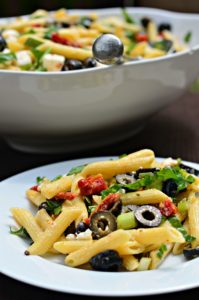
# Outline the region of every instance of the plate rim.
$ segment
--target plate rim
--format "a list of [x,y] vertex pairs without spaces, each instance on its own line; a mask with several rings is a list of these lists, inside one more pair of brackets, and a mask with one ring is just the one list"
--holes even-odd
[[[12,272],[9,267],[8,271],[0,265],[0,272],[5,275],[21,282],[27,284],[37,287],[64,293],[83,295],[96,296],[120,297],[137,296],[142,296],[164,294],[188,290],[199,287],[199,280],[194,282],[193,284],[188,283],[186,284],[178,284],[177,286],[171,287],[158,288],[150,290],[143,291],[133,291],[133,286],[131,291],[127,291],[123,290],[119,292],[110,291],[106,291],[102,290],[99,295],[99,292],[89,288],[85,291],[80,289],[74,290],[74,288],[68,288],[57,286],[51,286],[50,284],[43,282],[38,282],[38,280],[34,278],[34,280],[21,272],[18,273]],[[109,155],[111,156],[99,156],[79,158],[77,159],[65,160],[53,163],[46,164],[30,169],[24,171],[9,177],[5,179],[0,182],[0,187],[5,184],[11,182],[16,179],[20,176],[25,176],[27,172],[31,175],[32,172],[37,172],[37,170],[48,168],[55,168],[56,173],[56,166],[62,167],[65,163],[67,171],[67,164],[71,164],[75,163],[77,165],[82,162],[86,163],[86,161],[88,162],[107,159],[113,158],[117,158],[118,156]],[[131,277],[134,273],[128,272],[126,273],[108,273],[108,277]],[[68,271],[70,268],[72,273],[75,272],[83,274],[87,273],[92,271],[83,270],[67,267]],[[197,169],[199,169],[199,163],[183,160],[183,164],[184,163],[191,165]],[[104,276],[101,275],[107,276],[107,272],[98,272],[94,271],[95,275],[100,278]],[[155,270],[151,270],[150,272],[157,273],[159,272],[160,274],[166,270],[164,269],[159,269]],[[52,263],[59,269],[64,267],[61,265]],[[157,160],[161,160],[169,157],[156,157]],[[41,257],[34,256],[34,260],[38,261]],[[183,267],[181,265],[175,269],[179,270]],[[49,261],[43,260],[41,261],[44,262],[48,265]],[[192,260],[190,264],[194,264]]]

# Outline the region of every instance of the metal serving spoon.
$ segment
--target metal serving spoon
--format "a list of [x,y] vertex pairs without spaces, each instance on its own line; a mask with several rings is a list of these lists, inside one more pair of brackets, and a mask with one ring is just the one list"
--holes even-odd
[[112,34],[103,34],[94,41],[92,48],[93,56],[95,60],[102,64],[110,65],[115,64],[122,64],[127,61],[134,61],[140,59],[140,57],[136,58],[137,59],[132,59],[128,57],[123,55],[124,50],[124,46],[121,40],[116,36]]

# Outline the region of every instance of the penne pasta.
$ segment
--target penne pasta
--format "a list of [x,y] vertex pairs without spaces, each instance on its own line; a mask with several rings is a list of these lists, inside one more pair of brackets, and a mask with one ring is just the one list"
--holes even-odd
[[121,194],[121,198],[120,196],[123,205],[127,205],[132,204],[137,205],[154,204],[162,202],[168,199],[168,196],[162,192],[156,189],[150,189],[141,191],[127,193],[125,194]]

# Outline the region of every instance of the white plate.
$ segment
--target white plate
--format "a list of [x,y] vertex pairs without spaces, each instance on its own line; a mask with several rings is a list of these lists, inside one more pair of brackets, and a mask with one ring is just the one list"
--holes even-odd
[[[10,207],[21,207],[34,210],[25,198],[25,192],[29,187],[33,185],[37,176],[46,176],[51,179],[60,174],[64,174],[74,166],[80,165],[97,160],[104,160],[105,156],[98,158],[88,158],[53,164],[37,168],[17,175],[5,180],[0,183],[0,199],[1,203],[0,216],[1,248],[0,246],[0,271],[4,274],[20,281],[40,287],[58,291],[85,295],[108,296],[135,296],[157,294],[179,291],[192,288],[199,286],[199,257],[190,261],[185,261],[182,256],[169,256],[159,269],[150,271],[133,272],[109,273],[76,269],[65,266],[59,258],[49,259],[36,256],[25,256],[24,251],[27,246],[26,242],[16,236],[9,234],[9,226],[15,224],[9,211]],[[189,163],[185,162],[195,168],[199,169],[199,165],[195,163]]]

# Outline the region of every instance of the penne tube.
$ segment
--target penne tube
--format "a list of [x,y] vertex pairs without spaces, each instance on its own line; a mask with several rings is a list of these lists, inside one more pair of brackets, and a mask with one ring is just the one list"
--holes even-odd
[[63,203],[63,207],[67,209],[77,209],[81,211],[81,212],[78,217],[77,216],[75,223],[77,227],[77,224],[84,219],[88,217],[88,213],[87,208],[83,200],[79,195],[78,198],[77,196],[74,200],[70,201],[67,201],[67,200]]
[[123,245],[118,247],[117,249],[116,249],[118,253],[122,256],[129,255],[139,254],[144,252],[145,250],[145,246],[142,244],[141,244],[134,240],[135,241],[129,241]]
[[63,254],[68,254],[72,252],[76,251],[82,248],[89,247],[94,243],[96,243],[92,240],[81,240],[83,241],[78,240],[74,240],[68,241],[64,240],[64,241],[55,242],[53,246],[54,248],[54,249]]
[[123,259],[123,265],[126,269],[126,270],[130,271],[134,271],[138,268],[139,264],[139,262],[137,258],[132,255],[129,255],[125,256],[121,259]]
[[149,190],[144,190],[135,192],[131,192],[123,194],[121,194],[120,198],[122,202],[123,206],[124,205],[134,204],[137,205],[154,204],[162,202],[168,199],[168,196],[162,192],[156,189],[147,189]]
[[191,244],[193,248],[199,246],[199,197],[197,197],[196,198],[195,193],[191,193],[188,199],[189,206],[188,209],[188,216],[190,235],[194,237],[195,237],[195,239]]
[[52,226],[54,222],[53,220],[46,211],[45,209],[42,209],[38,210],[38,211],[35,216],[35,219],[38,225],[44,230],[45,230],[51,226]]
[[157,40],[158,35],[157,28],[156,24],[152,21],[150,21],[147,27],[147,31],[149,40],[151,42],[156,42]]
[[123,158],[115,160],[96,162],[87,165],[83,170],[81,174],[81,175],[85,177],[91,175],[102,174],[105,179],[109,179],[118,174],[130,172],[134,171],[142,167],[145,168],[150,167],[150,166],[154,159],[154,155],[153,151],[149,150],[147,150],[148,152],[148,156],[145,156],[141,157],[135,153],[136,154],[131,154]]
[[39,192],[38,192],[30,189],[26,191],[26,196],[29,201],[33,203],[31,204],[33,204],[38,207],[42,204],[41,203],[46,201],[46,198]]
[[128,231],[131,235],[131,240],[135,240],[139,243],[145,245],[156,244],[158,245],[164,243],[170,243],[177,242],[182,243],[186,242],[182,234],[176,229],[170,226],[166,227],[145,228],[133,229]]
[[57,195],[60,192],[65,192],[70,190],[72,183],[72,181],[71,176],[64,176],[54,181],[52,181],[49,183],[43,183],[40,185],[40,189],[41,195],[47,199],[50,199]]
[[130,236],[128,232],[123,230],[117,230],[98,240],[90,246],[89,247],[85,247],[81,249],[71,253],[66,257],[65,262],[68,266],[74,267],[87,263],[91,258],[97,254],[106,250],[112,250],[116,249],[123,244],[124,244],[129,240]]
[[60,237],[64,232],[69,225],[78,217],[81,212],[81,211],[76,209],[66,210],[65,208],[50,227],[49,226],[38,239],[29,247],[25,253],[27,255],[42,255],[46,253]]
[[25,209],[21,208],[11,208],[11,212],[14,218],[19,225],[24,227],[30,236],[33,241],[35,241],[39,239],[43,232],[42,230],[36,222],[33,215],[32,216],[31,212]]
[[150,252],[150,256],[151,260],[150,268],[151,270],[153,269],[157,269],[160,264],[163,263],[163,262],[168,255],[171,251],[173,247],[173,244],[171,243],[166,243],[165,245],[166,249],[161,256],[161,257],[158,256],[159,248],[158,248],[155,250]]

